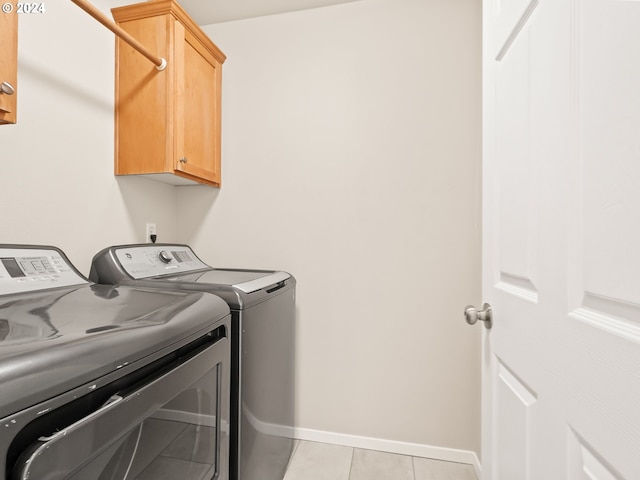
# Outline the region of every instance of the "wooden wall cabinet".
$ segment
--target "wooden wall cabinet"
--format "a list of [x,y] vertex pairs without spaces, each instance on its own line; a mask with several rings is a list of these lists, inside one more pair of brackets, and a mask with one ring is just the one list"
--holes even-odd
[[0,124],[11,124],[16,123],[17,95],[17,58],[18,16],[16,12],[8,13],[0,12],[0,93]]
[[155,0],[112,9],[116,23],[149,49],[168,61],[166,69],[159,71],[151,62],[120,39],[116,42],[116,99],[115,122],[116,135],[115,156],[115,175],[147,175],[151,178],[178,185],[197,182],[219,187],[221,182],[221,67],[226,57],[174,0]]

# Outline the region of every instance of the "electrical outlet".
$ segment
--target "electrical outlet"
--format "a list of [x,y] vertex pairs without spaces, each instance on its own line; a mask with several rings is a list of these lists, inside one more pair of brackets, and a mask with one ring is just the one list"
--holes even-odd
[[[155,237],[157,235],[156,230],[156,224],[154,223],[146,223],[146,226],[145,241],[148,242],[154,243]],[[152,240],[152,235],[154,236],[154,240]]]

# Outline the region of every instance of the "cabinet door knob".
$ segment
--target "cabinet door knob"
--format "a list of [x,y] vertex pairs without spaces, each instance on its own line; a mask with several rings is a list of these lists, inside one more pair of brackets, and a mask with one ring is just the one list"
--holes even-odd
[[187,161],[188,161],[186,157],[182,157],[178,160],[182,163],[185,163],[186,165]]
[[0,84],[0,94],[3,94],[12,95],[15,93],[15,89],[10,83],[5,81]]

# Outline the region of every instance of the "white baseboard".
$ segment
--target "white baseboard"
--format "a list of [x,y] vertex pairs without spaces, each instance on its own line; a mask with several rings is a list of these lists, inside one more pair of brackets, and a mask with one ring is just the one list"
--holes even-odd
[[327,443],[345,446],[386,452],[404,455],[428,458],[472,465],[478,478],[481,478],[481,466],[476,452],[428,445],[352,435],[301,428],[294,428],[294,435],[296,439],[323,443]]

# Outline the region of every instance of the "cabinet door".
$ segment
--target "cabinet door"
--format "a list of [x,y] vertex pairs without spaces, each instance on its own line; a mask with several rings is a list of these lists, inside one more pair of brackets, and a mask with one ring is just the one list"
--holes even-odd
[[185,66],[177,71],[176,95],[175,170],[200,178],[216,186],[220,186],[220,156],[221,131],[220,120],[221,94],[221,65],[192,33],[180,24],[176,24],[176,64]]
[[[17,46],[18,24],[18,17],[16,13],[5,14],[0,12],[0,84],[7,81],[13,88],[17,89]],[[11,123],[16,123],[16,103],[17,93],[10,94],[4,93],[0,93],[0,124]]]

